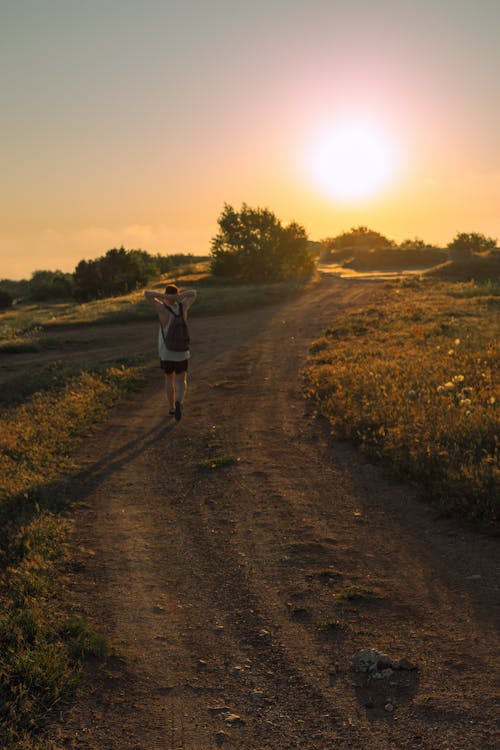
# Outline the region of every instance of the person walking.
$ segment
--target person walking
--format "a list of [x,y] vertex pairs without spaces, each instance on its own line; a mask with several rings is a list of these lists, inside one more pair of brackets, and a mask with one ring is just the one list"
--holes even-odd
[[188,310],[196,299],[196,290],[186,290],[181,292],[175,284],[170,284],[166,286],[164,294],[154,291],[145,291],[144,295],[149,305],[155,309],[159,319],[160,326],[158,338],[160,365],[165,374],[165,382],[167,398],[169,406],[169,416],[174,416],[177,422],[181,419],[187,387],[187,378],[188,364],[190,357],[189,341],[186,322]]

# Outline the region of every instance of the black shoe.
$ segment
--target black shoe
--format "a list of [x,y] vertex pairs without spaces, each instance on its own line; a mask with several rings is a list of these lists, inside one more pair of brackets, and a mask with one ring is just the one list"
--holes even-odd
[[182,405],[179,401],[175,401],[175,411],[174,413],[176,421],[180,421],[182,414]]

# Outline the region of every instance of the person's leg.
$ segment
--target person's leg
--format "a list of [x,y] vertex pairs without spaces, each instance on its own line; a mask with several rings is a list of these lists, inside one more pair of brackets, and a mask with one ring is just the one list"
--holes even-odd
[[177,365],[175,369],[175,417],[178,422],[181,419],[184,399],[185,397],[187,386],[187,371],[188,361],[186,360]]
[[175,373],[175,401],[179,401],[181,405],[183,404],[187,388],[187,372]]
[[175,399],[176,392],[175,394],[174,372],[165,372],[165,383],[167,398],[169,406],[170,411],[174,411]]

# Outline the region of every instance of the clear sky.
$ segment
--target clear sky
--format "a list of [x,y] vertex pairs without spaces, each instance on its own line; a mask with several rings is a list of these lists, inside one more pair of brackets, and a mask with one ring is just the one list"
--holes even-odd
[[[0,88],[1,114],[0,277],[19,278],[41,268],[71,271],[80,258],[93,258],[118,245],[155,252],[207,253],[224,203],[268,207],[285,222],[294,220],[305,226],[311,239],[323,239],[362,223],[397,240],[415,236],[444,245],[459,231],[479,231],[500,239],[500,0],[155,0],[0,0]],[[341,194],[348,180],[353,147],[362,160],[350,170],[383,171],[371,192],[363,193],[365,174],[352,193]],[[371,134],[367,150],[338,136],[364,128]],[[347,163],[339,164],[339,151],[346,154]]]

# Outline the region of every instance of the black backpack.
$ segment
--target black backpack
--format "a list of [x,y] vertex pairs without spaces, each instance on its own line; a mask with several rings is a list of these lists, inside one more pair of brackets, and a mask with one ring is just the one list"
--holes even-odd
[[166,335],[162,327],[161,327],[163,338],[167,349],[174,352],[184,352],[189,350],[190,340],[189,330],[184,315],[182,305],[179,301],[179,314],[176,314],[170,306],[164,305],[169,310],[173,317],[167,329]]

